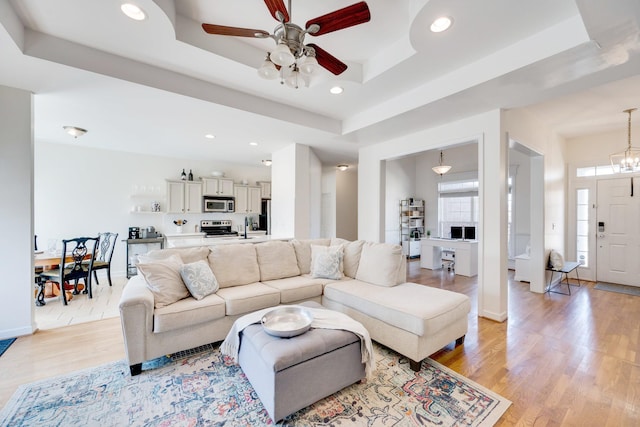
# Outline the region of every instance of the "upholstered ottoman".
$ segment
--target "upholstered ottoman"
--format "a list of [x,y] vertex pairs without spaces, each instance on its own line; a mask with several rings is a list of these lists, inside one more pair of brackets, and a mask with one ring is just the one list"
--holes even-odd
[[291,338],[278,338],[265,333],[261,324],[253,324],[242,330],[238,360],[240,366],[249,380],[273,421],[277,422],[286,416],[295,412],[364,378],[365,374],[365,366],[362,362],[361,344],[359,336],[347,331],[327,329],[311,329],[305,333]]

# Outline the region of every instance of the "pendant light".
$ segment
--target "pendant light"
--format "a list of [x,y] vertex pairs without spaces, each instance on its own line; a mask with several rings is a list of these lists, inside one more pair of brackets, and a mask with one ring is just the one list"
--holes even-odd
[[444,152],[440,151],[440,158],[439,165],[432,168],[433,171],[441,176],[448,172],[451,168],[451,166],[443,164],[443,153]]
[[622,111],[628,114],[628,134],[627,149],[622,152],[615,153],[610,155],[610,161],[614,171],[624,173],[640,171],[640,149],[631,146],[631,113],[636,110],[636,108],[632,108]]

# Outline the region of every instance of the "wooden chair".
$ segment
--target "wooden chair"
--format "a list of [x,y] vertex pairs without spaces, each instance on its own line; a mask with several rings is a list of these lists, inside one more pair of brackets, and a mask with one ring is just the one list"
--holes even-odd
[[[93,264],[92,271],[97,285],[99,282],[97,275],[97,270],[106,269],[109,283],[109,286],[112,286],[111,273],[110,275],[111,262],[117,239],[119,233],[106,232],[102,233],[99,233],[99,241],[97,254],[95,260],[93,260]],[[88,266],[89,260],[85,260],[84,264]]]
[[[99,238],[97,237],[81,237],[62,241],[61,261],[58,268],[44,271],[40,275],[42,279],[59,283],[62,293],[64,306],[68,304],[65,285],[70,285],[73,280],[73,294],[79,294],[78,284],[80,279],[84,280],[85,288],[82,293],[88,294],[88,298],[92,298],[91,275],[93,267],[93,262],[96,256]],[[65,259],[68,253],[72,255],[74,261],[65,265]],[[83,263],[88,256],[90,256],[86,263]]]

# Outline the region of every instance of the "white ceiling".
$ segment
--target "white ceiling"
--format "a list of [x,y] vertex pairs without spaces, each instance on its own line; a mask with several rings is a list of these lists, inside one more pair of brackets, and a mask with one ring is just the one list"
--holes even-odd
[[[147,20],[135,22],[121,14],[119,0],[0,0],[0,84],[34,91],[36,140],[187,158],[206,158],[257,165],[274,151],[294,142],[311,145],[324,163],[355,163],[359,147],[495,108],[525,108],[568,137],[626,126],[623,109],[640,106],[640,0],[539,0],[532,2],[505,0],[367,0],[373,18],[367,23],[316,37],[307,36],[305,43],[314,42],[347,64],[349,70],[337,77],[322,69],[307,86],[296,90],[258,77],[255,71],[274,44],[272,40],[207,35],[201,28],[202,22],[272,31],[277,24],[262,0],[229,1],[215,0],[132,0],[148,14]],[[291,18],[300,26],[312,18],[352,4],[356,0],[292,0]],[[443,14],[453,17],[454,25],[448,32],[433,34],[427,29],[434,18]],[[62,131],[64,124],[87,128],[90,132],[76,141]],[[328,89],[336,84],[346,88],[341,96],[330,95]],[[204,138],[206,132],[217,135],[213,141]]]

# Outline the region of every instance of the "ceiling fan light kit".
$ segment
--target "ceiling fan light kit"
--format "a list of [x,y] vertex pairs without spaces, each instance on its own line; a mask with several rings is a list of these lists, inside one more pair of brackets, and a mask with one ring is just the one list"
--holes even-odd
[[276,43],[276,47],[271,51],[258,69],[258,76],[267,79],[274,79],[280,77],[281,83],[293,88],[298,88],[301,78],[308,87],[308,79],[320,66],[337,76],[342,73],[349,67],[326,51],[314,44],[304,44],[305,35],[318,36],[370,21],[370,12],[367,4],[363,1],[315,18],[306,22],[305,29],[290,22],[291,0],[289,0],[287,10],[283,0],[264,0],[267,7],[273,18],[280,22],[271,35],[267,31],[203,23],[202,27],[205,32],[216,35],[259,38],[272,38]]
[[629,172],[636,172],[640,171],[640,149],[632,146],[631,143],[631,114],[638,109],[637,108],[633,108],[622,111],[628,114],[628,137],[626,150],[616,153],[610,155],[610,161],[614,172],[628,173]]

